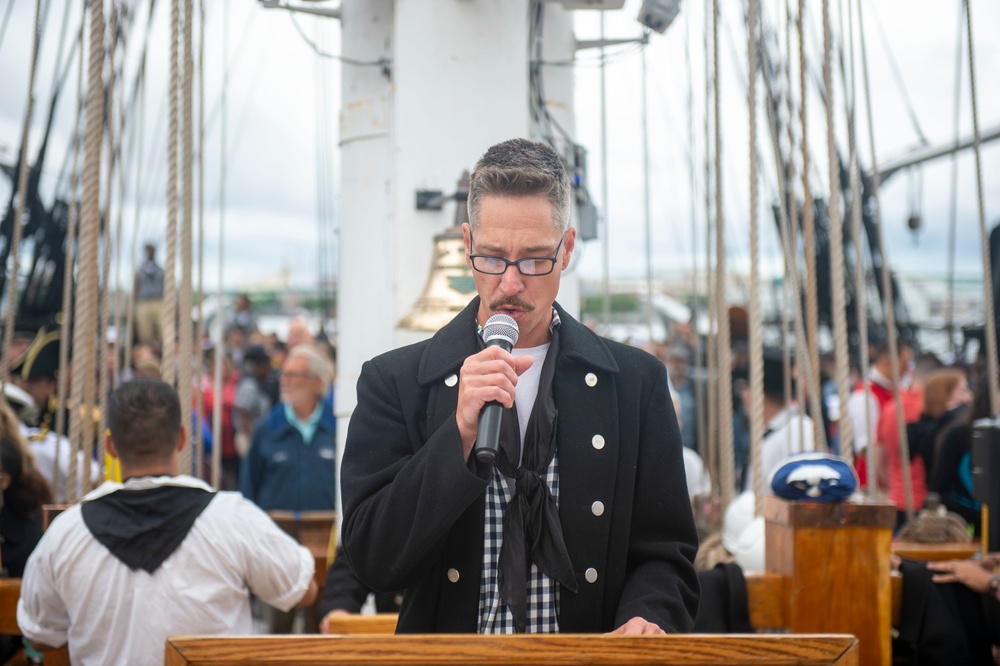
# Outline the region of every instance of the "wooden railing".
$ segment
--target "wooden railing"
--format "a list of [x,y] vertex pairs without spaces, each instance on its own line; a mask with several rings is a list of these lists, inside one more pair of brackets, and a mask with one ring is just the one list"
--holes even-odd
[[739,666],[745,664],[783,666],[858,665],[858,641],[851,635],[694,635],[622,636],[579,634],[492,636],[442,634],[438,635],[281,636],[261,637],[172,637],[168,639],[165,654],[165,666],[225,666],[279,664],[290,666],[350,664],[360,666],[439,666],[502,664],[509,666],[545,665],[636,666],[698,665],[703,666]]

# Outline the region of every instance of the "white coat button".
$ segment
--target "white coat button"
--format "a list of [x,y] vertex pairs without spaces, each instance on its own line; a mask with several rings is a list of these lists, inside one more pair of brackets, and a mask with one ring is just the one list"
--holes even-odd
[[447,573],[447,576],[450,582],[454,583],[458,582],[460,578],[460,574],[456,568],[450,568]]
[[445,378],[444,382],[447,387],[453,387],[457,384],[458,380],[458,376],[456,374],[452,374]]
[[587,373],[585,377],[585,383],[590,387],[594,387],[597,383],[598,380],[596,375],[593,373]]
[[596,569],[592,568],[588,568],[585,572],[585,578],[587,582],[592,584],[596,582],[598,578],[598,574]]
[[592,446],[597,450],[602,450],[605,446],[605,439],[602,435],[598,434],[592,437]]
[[604,503],[600,501],[596,501],[592,504],[591,508],[593,515],[599,517],[604,514],[605,508]]

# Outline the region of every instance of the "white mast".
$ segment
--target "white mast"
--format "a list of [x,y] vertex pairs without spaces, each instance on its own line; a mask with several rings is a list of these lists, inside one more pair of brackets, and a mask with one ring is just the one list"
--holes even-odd
[[[506,0],[502,2],[456,2],[452,0],[344,0],[341,7],[342,42],[341,177],[341,222],[338,303],[338,370],[336,406],[341,451],[356,400],[355,387],[363,362],[394,347],[421,339],[428,334],[398,329],[397,324],[420,296],[431,261],[433,237],[453,222],[453,203],[438,211],[416,209],[416,190],[438,190],[451,195],[462,170],[471,169],[485,148],[510,137],[533,137],[529,109],[529,0]],[[556,3],[545,3],[543,59],[564,61],[573,58],[572,14]],[[567,132],[573,132],[573,75],[570,67],[543,67],[547,108]],[[572,312],[578,310],[578,279],[566,274],[559,301]]]

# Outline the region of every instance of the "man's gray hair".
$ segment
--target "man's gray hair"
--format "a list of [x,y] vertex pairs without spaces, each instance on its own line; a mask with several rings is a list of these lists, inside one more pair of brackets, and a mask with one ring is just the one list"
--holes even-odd
[[328,393],[333,377],[333,366],[329,359],[312,345],[308,344],[303,344],[293,347],[290,351],[287,358],[302,358],[306,360],[308,364],[310,374],[321,380],[323,385],[322,395]]
[[551,202],[553,210],[553,221],[560,232],[568,229],[570,221],[570,180],[562,159],[551,147],[545,144],[517,137],[489,148],[478,161],[470,178],[468,201],[468,213],[471,227],[474,232],[478,228],[481,199],[487,196],[511,197],[543,196]]

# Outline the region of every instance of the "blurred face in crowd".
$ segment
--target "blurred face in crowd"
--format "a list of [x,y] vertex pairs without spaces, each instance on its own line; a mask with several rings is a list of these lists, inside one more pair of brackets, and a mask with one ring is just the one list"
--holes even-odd
[[969,387],[967,379],[963,377],[958,382],[952,391],[946,404],[946,409],[950,411],[962,405],[968,405],[972,403],[973,399],[973,393]]
[[289,405],[300,415],[305,415],[312,412],[320,398],[323,386],[321,379],[311,372],[307,358],[299,357],[288,357],[283,364],[280,380],[281,401]]

